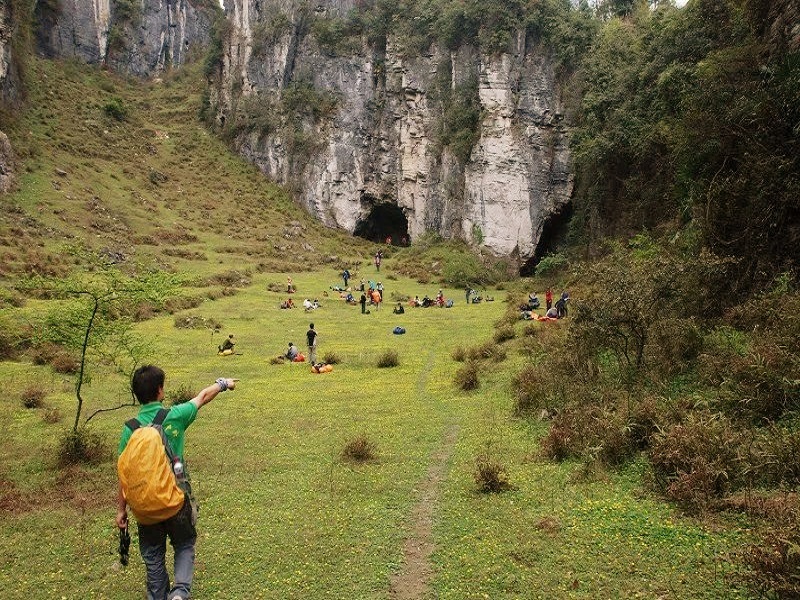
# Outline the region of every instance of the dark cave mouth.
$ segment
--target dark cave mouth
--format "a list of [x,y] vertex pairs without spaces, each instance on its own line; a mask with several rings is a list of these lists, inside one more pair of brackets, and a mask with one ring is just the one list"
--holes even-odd
[[373,242],[384,243],[390,238],[392,244],[397,245],[404,244],[408,239],[408,220],[400,207],[390,202],[373,204],[368,214],[362,219],[358,221],[353,232],[354,235]]
[[568,226],[573,214],[573,207],[570,201],[559,210],[548,217],[543,224],[542,231],[533,256],[520,267],[520,276],[526,277],[534,275],[537,266],[542,259],[549,254],[556,251],[565,241],[568,230]]

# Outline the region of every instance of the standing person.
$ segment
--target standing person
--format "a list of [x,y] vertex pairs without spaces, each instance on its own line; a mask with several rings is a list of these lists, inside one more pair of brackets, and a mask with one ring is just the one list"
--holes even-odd
[[377,282],[376,290],[378,293],[380,297],[381,303],[383,299],[383,294],[384,288],[382,282],[378,281],[380,282]]
[[552,306],[552,297],[553,299],[552,291],[550,287],[548,287],[545,294],[546,303],[546,307],[548,311]]
[[558,318],[562,318],[566,317],[568,313],[567,304],[569,299],[569,295],[565,292],[563,292],[560,299],[555,303],[555,307],[557,311]]
[[465,297],[466,303],[468,306],[470,302],[470,298],[472,291],[471,287],[468,284],[465,288]]
[[309,328],[306,334],[307,338],[307,342],[309,353],[309,359],[311,364],[316,364],[316,351],[318,343],[318,332],[314,328],[314,323],[310,323]]
[[295,292],[292,279],[289,275],[287,278],[287,293],[291,294]]
[[380,270],[380,266],[382,261],[382,251],[378,250],[375,255],[374,261],[375,263],[376,269],[379,273]]
[[348,269],[345,268],[345,269],[342,274],[342,277],[344,282],[344,286],[345,290],[347,289],[349,280],[351,275]]
[[[189,599],[194,570],[196,534],[196,507],[187,478],[183,488],[183,497],[178,496],[179,506],[176,513],[164,520],[148,524],[141,522],[152,520],[137,515],[137,507],[131,506],[138,523],[139,547],[146,569],[146,591],[148,599],[184,600]],[[122,465],[124,459],[122,455],[135,429],[152,423],[157,419],[161,421],[164,433],[175,458],[174,471],[178,480],[183,478],[185,471],[179,472],[179,467],[185,470],[184,451],[185,430],[195,421],[198,410],[211,401],[221,392],[234,389],[238,380],[221,378],[198,393],[191,401],[174,406],[167,410],[162,407],[165,375],[163,370],[153,365],[146,365],[137,369],[133,376],[131,386],[134,395],[141,406],[137,417],[124,425],[118,449]],[[118,494],[116,524],[121,530],[128,527],[128,497],[121,472]],[[171,587],[165,561],[166,543],[168,537],[174,550],[174,583]]]
[[362,292],[362,293],[360,297],[361,313],[364,314],[366,313],[366,305],[367,299],[365,293]]

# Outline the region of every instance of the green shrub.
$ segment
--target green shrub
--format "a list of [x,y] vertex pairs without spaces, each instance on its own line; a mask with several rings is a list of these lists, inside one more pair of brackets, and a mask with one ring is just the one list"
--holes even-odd
[[479,386],[479,365],[474,361],[470,360],[457,370],[454,376],[455,385],[460,389],[464,391],[469,391],[477,389]]
[[779,524],[769,526],[762,534],[761,543],[748,545],[743,553],[744,563],[750,567],[747,574],[750,584],[759,593],[759,597],[770,598],[800,598],[800,551],[800,515],[795,508],[793,516]]
[[327,364],[335,365],[341,363],[341,357],[336,353],[332,351],[327,351],[323,356],[323,362]]
[[52,424],[62,421],[63,416],[59,408],[50,406],[45,406],[42,412],[42,421],[48,424]]
[[65,432],[59,441],[57,459],[59,467],[84,463],[97,464],[110,454],[105,444],[103,437],[98,433],[84,427],[76,430],[71,429]]
[[516,334],[514,327],[509,325],[503,325],[495,330],[493,337],[495,343],[500,344],[504,342],[515,338]]
[[399,357],[398,353],[394,350],[386,350],[379,356],[376,363],[378,368],[388,368],[397,367],[399,364]]
[[128,114],[128,110],[121,98],[117,97],[113,97],[104,104],[103,109],[106,115],[118,121],[123,121],[127,119]]
[[547,276],[551,276],[557,272],[561,271],[569,265],[569,261],[565,255],[558,253],[554,254],[549,254],[542,258],[537,265],[535,271],[536,275],[542,277]]
[[466,349],[462,346],[458,346],[452,350],[451,355],[452,359],[457,362],[464,362],[466,359]]
[[360,434],[349,440],[345,444],[341,452],[341,458],[348,461],[359,462],[364,462],[375,459],[377,452],[376,445],[364,434]]
[[43,405],[43,401],[47,393],[47,391],[41,386],[37,384],[34,384],[27,387],[21,392],[20,396],[23,406],[28,409],[39,408]]
[[80,365],[79,361],[73,356],[66,352],[61,352],[52,357],[51,364],[53,368],[57,373],[74,375],[78,372]]
[[494,458],[487,452],[482,452],[476,459],[476,464],[473,476],[480,492],[485,493],[499,493],[508,490],[510,487],[508,475],[506,468],[501,462]]
[[653,436],[650,457],[656,481],[662,491],[671,499],[693,508],[706,506],[713,500],[722,496],[741,485],[744,465],[740,455],[745,434],[734,428],[725,416],[696,413],[689,415],[685,421]]
[[165,394],[165,400],[168,405],[172,406],[185,403],[194,398],[196,394],[195,391],[186,384],[181,384],[170,388]]

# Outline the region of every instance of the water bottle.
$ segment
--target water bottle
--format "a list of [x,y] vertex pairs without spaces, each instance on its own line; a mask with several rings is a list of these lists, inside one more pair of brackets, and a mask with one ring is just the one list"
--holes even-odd
[[184,467],[179,457],[176,456],[173,463],[173,471],[178,481],[182,481],[184,478]]

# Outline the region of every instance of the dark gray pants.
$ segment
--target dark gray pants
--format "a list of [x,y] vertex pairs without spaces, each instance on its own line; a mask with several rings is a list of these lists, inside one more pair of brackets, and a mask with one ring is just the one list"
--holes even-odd
[[[161,600],[177,598],[189,599],[194,568],[196,535],[196,530],[193,523],[191,503],[187,497],[181,510],[174,516],[160,523],[149,525],[138,524],[140,552],[146,567],[147,586],[147,600]],[[171,588],[165,562],[167,537],[174,549],[174,584]]]

